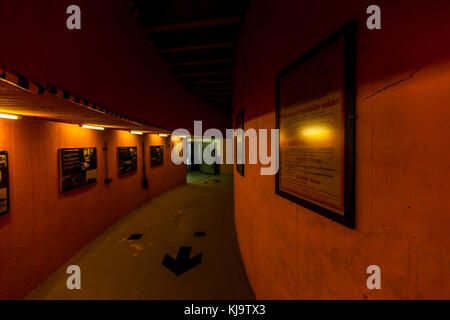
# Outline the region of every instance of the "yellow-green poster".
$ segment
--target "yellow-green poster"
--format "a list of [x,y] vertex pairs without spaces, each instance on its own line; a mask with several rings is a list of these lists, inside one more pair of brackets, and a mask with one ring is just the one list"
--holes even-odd
[[277,127],[280,131],[279,146],[280,150],[279,169],[276,180],[276,193],[307,208],[352,228],[355,228],[355,168],[354,164],[355,150],[355,107],[354,98],[355,86],[354,25],[349,25],[326,40],[282,71],[277,77]]

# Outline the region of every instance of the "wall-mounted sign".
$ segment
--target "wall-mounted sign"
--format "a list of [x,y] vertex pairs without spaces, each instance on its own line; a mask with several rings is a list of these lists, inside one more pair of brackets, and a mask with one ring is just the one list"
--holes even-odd
[[131,172],[137,171],[137,147],[118,147],[118,174],[120,175],[125,174]]
[[356,25],[351,23],[326,40],[277,75],[277,127],[280,131],[280,154],[279,171],[276,177],[276,193],[309,209],[351,228],[355,228],[355,80],[355,66],[356,56],[355,51]]
[[68,149],[59,149],[60,161],[60,192],[64,192],[72,190],[97,181],[97,155],[96,148],[72,148]]
[[4,214],[9,212],[9,182],[8,159],[8,155],[7,151],[1,151],[0,154],[0,214]]
[[164,154],[164,146],[150,146],[150,150],[151,164],[152,168],[154,166],[161,165],[163,164]]
[[[245,146],[243,142],[244,142],[244,133],[240,134],[238,134],[236,138],[236,151],[237,149],[236,156],[236,169],[239,174],[243,177],[244,175],[244,161],[238,161],[238,155],[242,155],[242,160],[245,160]],[[244,130],[244,109],[243,109],[237,114],[236,121],[236,129],[242,129],[243,132]],[[242,162],[243,163],[238,163],[238,162]]]
[[167,137],[162,138],[164,139],[164,143],[167,149],[168,148],[169,148],[171,144],[171,137],[169,136]]

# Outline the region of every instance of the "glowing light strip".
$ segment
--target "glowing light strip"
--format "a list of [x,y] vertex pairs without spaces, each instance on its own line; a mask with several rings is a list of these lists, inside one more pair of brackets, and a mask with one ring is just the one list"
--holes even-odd
[[130,131],[131,134],[139,135],[143,135],[143,132],[135,131]]
[[0,114],[0,118],[6,119],[10,119],[15,120],[19,119],[19,116],[7,114]]
[[93,126],[89,125],[82,125],[83,128],[98,130],[104,130],[104,128],[102,127]]

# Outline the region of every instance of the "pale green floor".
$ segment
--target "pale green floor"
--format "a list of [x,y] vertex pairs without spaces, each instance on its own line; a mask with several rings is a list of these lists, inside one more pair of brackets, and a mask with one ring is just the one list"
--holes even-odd
[[199,171],[193,171],[187,173],[187,180],[186,178],[187,183],[192,183],[207,179],[214,178],[215,176],[216,175],[206,174]]
[[[233,176],[215,176],[176,188],[152,200],[122,219],[83,249],[28,296],[28,299],[254,299],[240,256],[235,233],[233,213]],[[180,246],[193,246],[191,257],[203,252],[203,263],[178,277],[161,264],[166,253],[176,258]],[[68,290],[66,284],[67,277],[66,268],[70,265],[78,265],[81,269],[81,290]],[[143,233],[142,239],[132,241],[126,240],[132,233]],[[194,231],[206,231],[206,237],[194,237]]]

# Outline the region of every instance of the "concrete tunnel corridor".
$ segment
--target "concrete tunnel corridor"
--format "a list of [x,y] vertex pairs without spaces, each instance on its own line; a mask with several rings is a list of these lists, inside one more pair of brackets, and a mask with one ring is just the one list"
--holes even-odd
[[[83,300],[172,299],[198,300],[219,299],[242,299],[249,300],[254,299],[241,259],[235,232],[233,208],[233,177],[229,175],[205,176],[201,177],[197,174],[193,182],[173,189],[149,201],[123,218],[95,239],[73,257],[30,294],[26,299],[51,300],[79,299]],[[176,259],[181,246],[192,247],[191,258],[202,253],[202,262],[198,265],[178,276],[162,264],[163,259],[167,253]],[[67,290],[66,282],[68,277],[66,270],[69,265],[77,265],[81,268],[82,282],[82,290]],[[129,240],[134,235],[140,235],[139,239]]]
[[[118,300],[134,300],[183,317],[185,300],[204,300],[224,309],[222,316],[252,315],[267,306],[266,319],[290,319],[271,312],[269,307],[289,302],[296,317],[303,316],[302,300],[360,300],[410,300],[450,300],[450,42],[450,0],[258,0],[11,0],[0,0],[0,299],[32,304],[37,300],[81,300],[114,300],[110,305],[122,308]],[[194,304],[187,302],[190,314],[194,313]],[[332,308],[312,306],[317,310],[336,310]],[[342,304],[346,316],[353,312]]]

